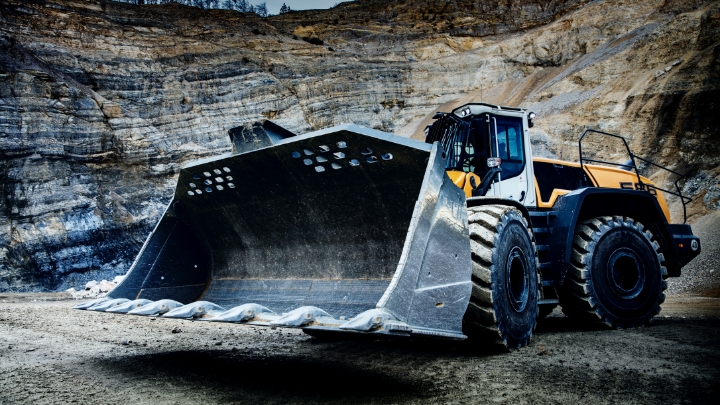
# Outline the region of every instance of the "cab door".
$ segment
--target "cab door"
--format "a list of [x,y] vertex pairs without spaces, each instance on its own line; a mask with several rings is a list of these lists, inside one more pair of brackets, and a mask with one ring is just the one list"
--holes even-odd
[[522,116],[508,116],[488,114],[491,137],[491,146],[493,150],[493,156],[501,158],[501,172],[498,180],[493,184],[487,195],[517,200],[525,205],[534,205],[534,197],[531,192],[529,179],[532,179],[531,166],[528,162],[531,158],[529,147],[526,143],[525,125]]

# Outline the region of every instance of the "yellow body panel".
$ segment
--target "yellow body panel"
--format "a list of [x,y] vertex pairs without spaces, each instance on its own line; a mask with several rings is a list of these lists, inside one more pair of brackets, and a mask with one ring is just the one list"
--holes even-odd
[[[654,183],[645,177],[640,176],[642,182],[645,186],[638,185],[636,173],[611,167],[596,165],[584,165],[584,170],[591,182],[597,187],[640,190],[643,187],[656,197],[661,208],[669,223],[671,222],[669,209],[665,199],[661,193],[657,191]],[[467,198],[472,197],[472,187],[469,178],[475,176],[476,184],[480,184],[481,178],[473,173],[467,173],[462,171],[452,170],[448,170],[447,174],[456,186],[464,190]],[[548,201],[542,201],[536,178],[535,181],[535,186],[537,205],[540,208],[551,208],[559,196],[569,193],[574,190],[558,189],[554,189]],[[533,161],[549,163],[579,168],[581,164],[577,163],[545,158],[533,158]]]
[[479,185],[482,179],[474,173],[470,172],[467,173],[462,171],[452,170],[448,170],[447,173],[450,178],[456,186],[464,190],[467,199],[468,198],[472,197],[472,186],[470,180],[471,176],[475,178],[475,184]]
[[551,195],[549,200],[546,202],[542,201],[541,198],[538,184],[536,179],[534,179],[535,185],[537,206],[540,208],[551,208],[554,204],[557,198],[562,195],[567,194],[573,190],[559,189],[554,189]]
[[451,170],[447,170],[446,172],[455,185],[459,188],[463,189],[465,184],[466,178],[467,173],[466,173],[462,171]]
[[[637,175],[633,172],[612,167],[586,164],[583,169],[593,184],[598,187],[639,190],[644,189],[648,191],[657,198],[659,204],[668,222],[671,222],[669,209],[665,199],[661,193],[657,190],[654,183],[645,177],[639,176],[644,186],[639,184],[637,180]],[[555,189],[548,201],[541,201],[539,188],[535,179],[535,185],[538,207],[545,208],[549,208],[553,206],[558,196],[569,193],[571,190]],[[573,167],[580,167],[580,163],[569,162],[552,159],[542,158],[533,158],[533,161],[550,163]]]

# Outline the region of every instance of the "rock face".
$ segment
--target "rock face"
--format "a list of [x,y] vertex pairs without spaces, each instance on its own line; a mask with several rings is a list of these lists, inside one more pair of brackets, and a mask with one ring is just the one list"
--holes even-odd
[[[418,138],[432,113],[472,100],[528,107],[539,113],[532,140],[538,154],[575,160],[577,134],[591,126],[628,137],[634,152],[691,175],[679,185],[695,199],[688,212],[697,216],[720,206],[720,152],[718,102],[720,91],[720,2],[648,1],[629,4],[622,1],[451,2],[438,0],[355,1],[324,11],[294,12],[269,18],[221,10],[205,11],[176,5],[140,6],[96,0],[4,0],[0,10],[0,291],[80,288],[91,279],[109,279],[125,273],[173,193],[176,171],[185,162],[231,150],[227,130],[245,122],[269,119],[298,133],[342,123],[354,123]],[[602,143],[599,156],[622,160],[618,146]],[[675,178],[649,171],[659,183]],[[671,200],[676,220],[682,206]]]

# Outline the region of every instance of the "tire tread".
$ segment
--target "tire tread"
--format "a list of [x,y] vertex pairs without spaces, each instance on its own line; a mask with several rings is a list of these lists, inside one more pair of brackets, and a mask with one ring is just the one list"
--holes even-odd
[[563,285],[559,290],[559,297],[562,310],[566,315],[579,321],[600,322],[614,328],[626,328],[640,325],[651,322],[653,317],[660,312],[660,306],[664,301],[664,291],[667,285],[663,280],[659,297],[652,315],[647,319],[636,322],[620,320],[608,313],[601,307],[593,296],[593,290],[589,260],[596,245],[604,233],[613,228],[621,227],[633,229],[648,240],[658,258],[662,275],[668,274],[664,265],[664,256],[658,251],[660,247],[650,231],[646,229],[643,224],[629,217],[615,216],[603,216],[584,221],[577,226],[573,242],[570,266]]
[[[472,265],[472,293],[464,321],[464,332],[472,337],[490,338],[510,349],[518,348],[528,344],[533,333],[521,342],[508,342],[507,337],[503,336],[501,320],[493,308],[493,289],[492,275],[495,270],[493,257],[501,241],[498,236],[505,225],[503,221],[506,216],[511,215],[521,218],[530,238],[535,262],[535,268],[539,269],[534,236],[521,212],[514,207],[502,205],[485,205],[468,208],[468,219],[469,223]],[[541,276],[538,272],[538,298],[541,292]]]

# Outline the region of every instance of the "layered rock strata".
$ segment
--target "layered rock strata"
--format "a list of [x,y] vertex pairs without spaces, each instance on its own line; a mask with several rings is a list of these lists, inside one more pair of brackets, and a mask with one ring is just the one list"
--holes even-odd
[[[110,279],[125,272],[171,196],[178,167],[189,161],[231,150],[227,130],[248,121],[268,119],[298,133],[342,123],[354,123],[418,138],[432,113],[472,99],[528,107],[539,113],[532,140],[539,154],[574,159],[578,132],[592,126],[626,136],[636,152],[690,174],[690,180],[680,184],[695,200],[689,212],[697,216],[717,207],[720,196],[717,101],[720,12],[720,2],[649,1],[630,4],[615,0],[598,1],[472,2],[368,0],[342,4],[330,10],[295,12],[264,19],[254,15],[219,10],[205,11],[176,5],[140,6],[96,0],[3,1],[0,8],[0,290],[64,289],[81,286],[89,279]],[[622,159],[618,146],[600,143],[600,155],[610,159]],[[673,177],[650,172],[658,182],[672,182]],[[680,205],[674,200],[673,211],[677,218]]]

